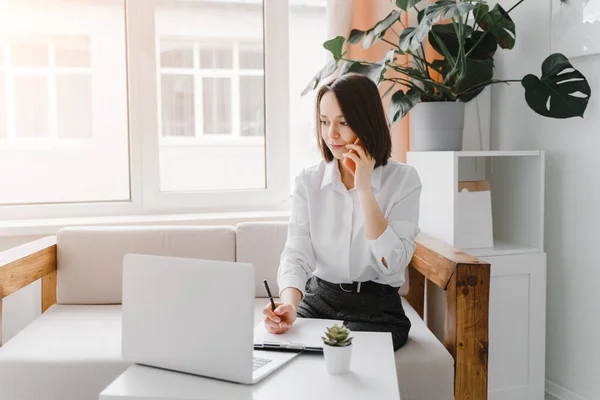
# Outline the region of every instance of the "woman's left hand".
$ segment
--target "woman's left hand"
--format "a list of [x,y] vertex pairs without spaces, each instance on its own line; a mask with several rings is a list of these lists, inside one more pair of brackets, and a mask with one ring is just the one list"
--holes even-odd
[[356,151],[356,153],[350,151],[343,154],[343,157],[347,157],[354,161],[356,168],[354,174],[354,185],[358,191],[371,188],[371,176],[372,176],[375,164],[375,159],[368,154],[362,146],[354,144],[347,144],[346,148]]

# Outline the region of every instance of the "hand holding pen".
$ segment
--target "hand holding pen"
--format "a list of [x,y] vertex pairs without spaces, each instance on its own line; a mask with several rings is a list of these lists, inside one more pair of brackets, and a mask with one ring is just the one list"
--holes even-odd
[[266,305],[263,310],[264,322],[265,326],[270,333],[279,334],[287,332],[296,319],[296,310],[292,305],[285,303],[275,302],[271,294],[267,281],[263,280],[265,290],[269,299],[269,304]]

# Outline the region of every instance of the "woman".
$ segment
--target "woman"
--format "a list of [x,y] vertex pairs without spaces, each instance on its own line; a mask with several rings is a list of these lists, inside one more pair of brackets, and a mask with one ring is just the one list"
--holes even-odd
[[360,74],[345,74],[324,86],[318,91],[316,105],[318,142],[324,160],[317,165],[302,171],[296,179],[292,211],[289,223],[288,236],[278,272],[279,295],[281,300],[273,313],[270,303],[263,309],[265,326],[272,333],[285,333],[298,317],[342,320],[349,330],[391,332],[395,351],[406,343],[411,325],[404,312],[398,290],[405,281],[405,271],[415,249],[421,184],[415,169],[407,165],[391,160],[391,139],[378,89],[370,79]]

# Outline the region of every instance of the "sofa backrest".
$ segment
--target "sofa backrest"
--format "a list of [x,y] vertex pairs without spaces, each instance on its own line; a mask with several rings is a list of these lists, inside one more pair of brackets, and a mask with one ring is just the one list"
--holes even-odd
[[225,261],[235,261],[235,227],[231,226],[128,226],[126,227],[72,227],[60,229],[57,235],[57,303],[62,304],[120,304],[122,300],[122,258],[127,252],[193,258],[211,259]]
[[[236,260],[242,262],[248,262],[254,265],[256,273],[255,283],[256,297],[266,297],[262,279],[267,279],[273,296],[277,296],[279,291],[276,281],[281,254],[284,248],[287,237],[288,222],[249,222],[237,224],[236,233]],[[408,267],[405,276],[405,282],[400,288],[399,292],[402,296],[408,294]]]
[[[252,263],[255,268],[255,289],[256,297],[266,297],[262,279],[267,279],[273,296],[278,296],[277,273],[281,255],[287,239],[288,222],[263,221],[242,223],[235,226],[134,226],[100,227],[72,227],[60,229],[57,235],[57,303],[62,304],[122,304],[122,266],[123,256],[127,253],[138,253],[226,261],[236,261]],[[408,292],[408,270],[405,283],[398,292],[405,296]]]
[[278,297],[279,289],[277,282],[277,274],[281,255],[284,249],[287,238],[287,222],[266,222],[257,222],[241,223],[236,226],[236,260],[240,262],[245,262],[252,263],[255,268],[255,293],[256,297],[267,297],[262,280],[267,279],[272,296]]

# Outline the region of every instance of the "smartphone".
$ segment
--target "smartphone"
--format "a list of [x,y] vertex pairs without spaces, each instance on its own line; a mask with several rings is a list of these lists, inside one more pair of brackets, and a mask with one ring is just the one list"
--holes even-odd
[[[354,175],[356,169],[356,165],[354,161],[347,157],[343,160],[343,165]],[[362,146],[362,143],[358,137],[354,142],[354,144],[361,146]],[[356,154],[356,150],[352,149],[348,152]]]

